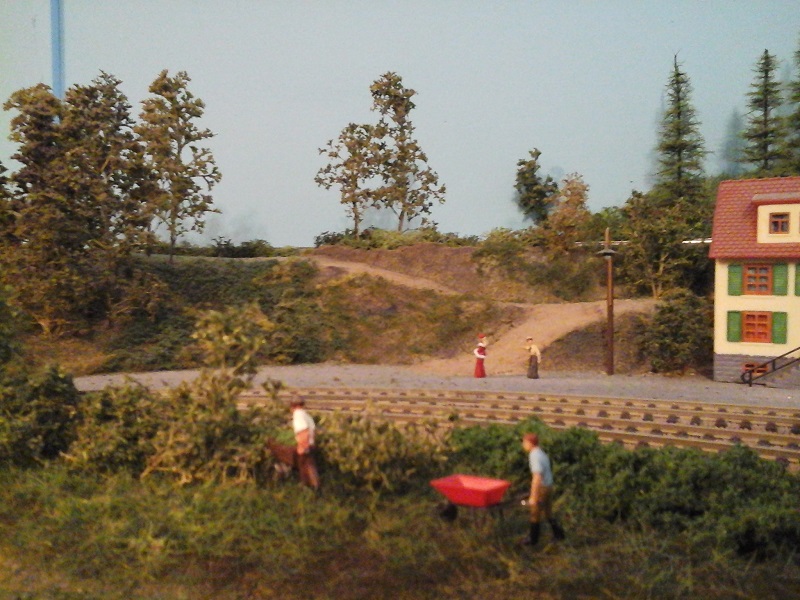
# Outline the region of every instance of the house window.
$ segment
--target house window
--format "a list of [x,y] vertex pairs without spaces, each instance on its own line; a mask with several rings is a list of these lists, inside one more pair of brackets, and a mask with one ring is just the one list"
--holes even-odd
[[787,234],[790,232],[789,221],[789,213],[770,213],[769,220],[769,230],[770,234]]
[[772,341],[771,330],[772,332],[772,313],[768,312],[742,312],[742,341],[747,342],[755,342],[768,343]]
[[744,294],[752,294],[769,295],[772,293],[773,283],[772,265],[762,264],[746,264],[744,267]]
[[747,263],[743,264],[733,264],[728,266],[728,295],[732,296],[747,295],[773,295],[777,296],[788,295],[788,265],[784,263],[771,264],[767,263]]
[[727,341],[732,342],[742,342],[786,344],[788,336],[788,316],[786,312],[762,312],[728,311],[727,316]]

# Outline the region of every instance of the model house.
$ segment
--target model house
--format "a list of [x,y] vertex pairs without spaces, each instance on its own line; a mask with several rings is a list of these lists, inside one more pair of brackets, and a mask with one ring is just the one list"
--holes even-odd
[[771,371],[775,365],[763,365],[778,357],[777,365],[800,355],[800,177],[777,178],[724,181],[720,184],[714,213],[710,258],[715,261],[714,335],[714,379],[720,381],[740,381],[743,371],[759,366],[757,374]]

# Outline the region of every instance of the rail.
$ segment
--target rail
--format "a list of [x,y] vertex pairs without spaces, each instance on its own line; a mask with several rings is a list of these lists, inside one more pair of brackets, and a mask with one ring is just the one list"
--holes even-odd
[[[595,431],[601,441],[620,443],[628,447],[689,447],[711,452],[721,452],[736,444],[748,446],[763,458],[780,462],[793,471],[800,470],[800,408],[782,408],[685,401],[674,401],[540,394],[450,390],[311,388],[288,388],[281,392],[280,398],[302,397],[311,410],[320,413],[368,414],[372,417],[401,422],[433,421],[445,428],[458,424],[512,424],[534,416],[549,426],[558,429],[577,427]],[[263,393],[251,392],[240,397],[240,408],[266,401]]]
[[742,382],[747,384],[752,388],[753,381],[773,374],[777,371],[784,369],[800,362],[800,357],[794,357],[787,361],[781,364],[776,364],[780,359],[788,357],[791,354],[800,350],[800,346],[777,357],[771,359],[761,364],[748,367],[742,372],[741,377]]

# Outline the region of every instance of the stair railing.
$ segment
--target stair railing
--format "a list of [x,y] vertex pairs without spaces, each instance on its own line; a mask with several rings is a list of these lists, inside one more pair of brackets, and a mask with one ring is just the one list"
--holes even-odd
[[779,370],[792,366],[800,361],[800,357],[794,357],[780,365],[776,364],[780,359],[784,358],[791,354],[800,350],[800,347],[798,347],[758,365],[755,365],[745,369],[741,375],[742,382],[752,386],[754,380],[770,375]]

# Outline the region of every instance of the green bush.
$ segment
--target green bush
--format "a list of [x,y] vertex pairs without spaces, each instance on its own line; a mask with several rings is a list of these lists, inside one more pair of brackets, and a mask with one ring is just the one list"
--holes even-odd
[[593,255],[578,251],[565,254],[547,261],[530,264],[525,271],[528,283],[532,286],[549,287],[552,294],[561,300],[575,302],[593,299],[596,295],[600,282],[605,283],[605,271],[602,267],[601,259]]
[[161,314],[154,319],[138,318],[122,328],[109,345],[112,355],[102,367],[106,372],[192,368],[202,364],[191,346],[192,316],[198,311],[240,306],[256,302],[275,325],[270,344],[259,351],[259,360],[279,363],[316,362],[325,359],[327,327],[321,318],[318,302],[319,293],[313,285],[316,269],[310,262],[303,260],[244,262],[187,259],[171,264],[164,261],[145,261],[146,266],[170,287],[171,300]]
[[323,465],[327,471],[332,471],[345,488],[372,491],[403,491],[435,472],[446,459],[443,439],[435,424],[406,423],[401,425],[377,418],[368,405],[363,414],[355,415],[336,414],[327,415],[320,419],[318,445]]
[[713,349],[713,307],[709,301],[686,290],[679,289],[667,293],[657,306],[649,326],[646,330],[643,341],[643,351],[649,359],[653,370],[657,372],[685,372],[688,368],[707,365],[711,361]]
[[108,387],[100,392],[90,394],[82,407],[80,425],[77,430],[76,438],[66,457],[74,470],[104,473],[120,473],[125,472],[138,477],[144,469],[149,458],[154,453],[153,440],[162,423],[165,398],[155,394],[139,384],[132,383],[122,387]]
[[582,519],[597,519],[621,523],[670,536],[684,536],[690,543],[765,557],[790,555],[800,549],[800,512],[795,504],[800,492],[800,477],[785,471],[780,464],[763,460],[750,448],[737,446],[717,455],[693,449],[666,448],[658,450],[647,448],[628,450],[617,444],[602,444],[594,431],[578,428],[557,431],[549,430],[535,420],[512,426],[495,425],[454,429],[449,441],[450,451],[448,466],[453,470],[487,476],[509,479],[522,486],[531,477],[519,443],[524,431],[538,431],[544,448],[551,459],[559,497],[567,503],[562,508]]
[[190,343],[193,322],[188,314],[167,315],[160,320],[138,319],[132,322],[121,331],[109,345],[111,356],[103,363],[102,372],[129,372],[182,369],[197,366],[198,363],[186,349]]
[[498,269],[509,275],[516,275],[527,272],[532,261],[530,254],[531,248],[538,245],[539,241],[535,231],[531,229],[514,231],[509,229],[499,228],[488,233],[473,254],[473,259],[478,263],[479,271],[487,269]]
[[357,236],[352,229],[347,229],[343,232],[325,232],[315,237],[315,248],[324,245],[342,245],[355,248],[368,249],[392,249],[422,243],[438,243],[453,247],[466,246],[476,246],[479,242],[478,236],[460,236],[454,233],[441,233],[434,227],[422,227],[417,229],[400,232],[370,227],[362,230]]
[[16,318],[15,313],[6,300],[10,294],[10,290],[0,287],[0,369],[17,353],[18,349],[16,338]]
[[196,330],[192,335],[199,358],[210,370],[203,370],[197,378],[161,394],[156,394],[138,386],[110,389],[94,396],[85,409],[78,439],[69,455],[73,468],[104,472],[125,471],[142,477],[161,472],[181,484],[203,481],[250,481],[258,479],[270,460],[266,455],[265,447],[271,421],[264,411],[255,408],[243,411],[238,408],[238,395],[251,385],[261,348],[266,345],[273,326],[255,303],[241,308],[231,307],[223,311],[207,311],[198,315]]
[[514,231],[506,229],[496,229],[489,233],[472,255],[478,266],[479,271],[498,270],[507,277],[525,282],[532,287],[541,287],[549,290],[555,297],[568,301],[579,301],[593,298],[598,287],[600,275],[605,273],[601,268],[601,261],[593,254],[579,249],[569,253],[545,260],[541,252],[536,249],[542,245],[541,234],[535,229]]
[[70,376],[54,366],[40,374],[30,375],[25,373],[5,374],[0,371],[0,464],[10,464],[29,467],[57,458],[68,449],[74,437],[78,419],[79,395]]

